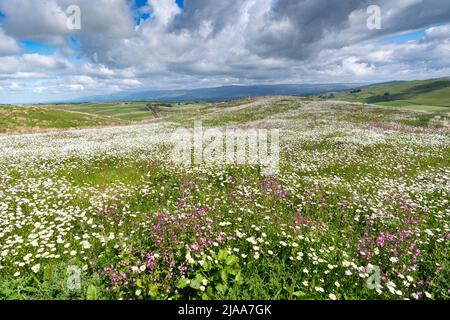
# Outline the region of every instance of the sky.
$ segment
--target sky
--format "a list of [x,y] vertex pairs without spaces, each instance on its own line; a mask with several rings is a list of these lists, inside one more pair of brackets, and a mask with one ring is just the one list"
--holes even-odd
[[[225,0],[0,0],[0,103],[25,103],[61,100],[123,91],[211,87],[225,85],[296,83],[354,83],[435,78],[450,76],[450,0]],[[80,9],[79,29],[70,27],[77,17],[66,9],[74,5]],[[379,28],[374,28],[374,12],[367,9],[374,4],[380,9]]]

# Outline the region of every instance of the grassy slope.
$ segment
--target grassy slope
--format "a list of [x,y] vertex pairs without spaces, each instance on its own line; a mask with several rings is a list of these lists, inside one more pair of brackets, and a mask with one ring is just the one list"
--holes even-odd
[[356,92],[346,91],[333,94],[335,99],[354,102],[359,102],[398,107],[403,107],[411,109],[441,111],[450,111],[450,78],[405,82],[376,85],[360,88],[361,91]]
[[[217,113],[227,108],[237,107],[254,102],[258,99],[241,99],[229,103],[221,104],[197,103],[186,103],[166,105],[164,104],[156,105],[157,118],[148,110],[147,106],[148,102],[132,102],[110,103],[88,103],[65,105],[48,105],[47,108],[54,110],[67,110],[80,112],[97,115],[112,117],[119,120],[136,122],[141,121],[153,121],[180,122],[187,123],[185,121],[192,122],[196,119],[203,119],[206,121]],[[229,115],[234,118],[241,116],[241,112],[237,111]]]
[[[258,112],[261,106],[252,104],[260,99],[255,99],[240,100],[224,104],[210,104],[204,103],[161,105],[157,106],[157,119],[147,108],[148,102],[83,103],[77,104],[59,104],[30,107],[20,107],[0,106],[0,133],[7,133],[28,132],[44,130],[91,127],[143,121],[158,121],[191,123],[196,119],[202,119],[206,125],[219,125],[225,123],[239,123],[258,120],[263,116]],[[434,80],[405,82],[364,87],[358,92],[340,92],[328,97],[334,99],[355,102],[360,102],[418,110],[439,111],[450,111],[450,79],[438,79]],[[268,109],[274,114],[287,111],[284,105],[279,101]],[[215,116],[225,108],[231,111],[222,114],[219,121]],[[244,108],[239,106],[250,105]],[[384,94],[389,91],[389,95]]]
[[135,121],[144,120],[149,117],[149,112],[146,107],[146,103],[81,103],[83,104],[61,105],[51,105],[46,107],[53,109],[67,110],[86,113],[93,114],[101,116],[107,116],[116,118],[128,121]]
[[[104,103],[62,104],[39,106],[20,107],[14,106],[0,106],[0,133],[23,133],[56,129],[84,128],[91,127],[136,123],[144,121],[160,121],[180,123],[188,121],[189,123],[200,117],[206,120],[224,107],[219,104],[203,104],[199,103],[191,104],[157,105],[156,109],[157,113],[157,118],[147,108],[147,102],[125,102],[123,103]],[[253,100],[239,100],[225,105],[227,108],[252,102]]]
[[[147,106],[148,102],[120,102],[118,103],[85,103],[79,104],[57,105],[53,105],[45,106],[51,109],[75,111],[103,116],[113,117],[125,121],[142,121],[155,119],[153,115],[148,109]],[[184,104],[175,104],[177,105],[169,106],[161,105],[157,107],[158,116],[168,116],[174,113],[178,113],[191,108],[194,105]]]
[[83,113],[60,110],[51,110],[46,108],[36,107],[24,107],[0,106],[0,133],[10,133],[29,132],[45,130],[78,128],[110,125],[115,124],[119,124],[120,120],[114,118],[106,117]]

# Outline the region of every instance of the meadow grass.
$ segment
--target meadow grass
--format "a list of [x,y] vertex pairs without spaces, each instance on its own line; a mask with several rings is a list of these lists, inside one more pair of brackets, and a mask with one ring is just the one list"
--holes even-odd
[[[161,117],[150,122],[125,126],[24,135],[0,136],[0,299],[406,299],[448,299],[449,262],[450,138],[446,126],[433,120],[439,113],[288,97],[245,100],[217,105],[197,104],[160,107]],[[205,127],[277,128],[281,130],[280,172],[272,176],[263,175],[261,166],[254,164],[176,164],[171,159],[173,129],[182,126],[191,128],[195,120],[202,120]],[[379,273],[379,287],[368,287],[377,269]],[[122,110],[108,115],[120,118]]]
[[28,132],[41,130],[68,129],[112,125],[116,125],[120,123],[120,120],[114,118],[92,115],[84,113],[64,111],[60,110],[52,110],[44,108],[34,107],[26,107],[0,106],[0,133],[7,133]]
[[334,99],[355,102],[360,102],[418,110],[439,111],[446,112],[450,112],[450,79],[446,78],[436,79],[393,83],[387,84],[373,85],[349,91],[334,93],[332,97]]
[[438,111],[447,112],[450,112],[450,108],[448,107],[442,106],[424,105],[413,103],[409,101],[405,101],[399,100],[401,101],[394,101],[382,102],[376,103],[376,105],[393,107],[402,108],[413,110]]
[[[55,110],[67,110],[80,112],[88,114],[92,114],[111,117],[119,120],[131,122],[151,120],[155,120],[155,116],[149,111],[147,106],[150,102],[118,102],[114,103],[91,103],[69,104],[62,104],[46,105],[45,107]],[[205,108],[206,104],[175,104],[169,105],[158,103],[151,103],[156,106],[156,110],[159,117],[168,117],[174,114],[179,115],[185,113],[196,114],[194,113]]]

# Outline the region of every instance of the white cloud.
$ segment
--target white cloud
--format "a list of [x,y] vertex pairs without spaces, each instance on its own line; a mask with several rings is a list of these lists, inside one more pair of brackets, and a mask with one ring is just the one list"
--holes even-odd
[[448,25],[444,25],[428,28],[425,32],[425,39],[429,41],[440,40],[446,40],[450,39],[450,24]]
[[[366,25],[368,0],[329,1],[325,0],[256,0],[226,1],[198,0],[188,2],[185,9],[178,8],[174,0],[150,0],[148,5],[133,12],[132,0],[28,0],[12,1],[0,0],[0,9],[5,15],[0,31],[0,81],[14,78],[24,95],[32,88],[49,88],[45,91],[63,95],[67,90],[82,91],[86,94],[140,88],[167,88],[209,86],[233,83],[320,82],[373,81],[430,77],[444,75],[449,70],[450,6],[449,0],[401,0],[397,1],[379,0],[382,11],[382,30],[369,30]],[[56,53],[18,54],[18,41],[27,39],[42,41],[56,46]],[[81,30],[75,31],[67,29],[65,10],[72,3],[81,7]],[[379,42],[382,38],[416,31],[426,28],[423,38],[407,42],[391,43]],[[133,19],[144,11],[152,16],[136,26]],[[77,38],[75,47],[68,46],[69,36]]]
[[54,0],[46,1],[21,0],[19,1],[0,1],[0,9],[7,17],[4,23],[4,28],[7,33],[11,35],[22,39],[37,40],[41,40],[53,44],[64,44],[64,36],[68,31],[66,25],[66,18],[65,11]]
[[149,0],[149,4],[154,17],[160,24],[165,25],[169,24],[177,14],[181,13],[181,9],[178,6],[174,1],[160,0]]
[[374,67],[369,65],[366,63],[360,62],[357,57],[349,57],[343,60],[342,67],[345,74],[351,73],[350,74],[357,76],[366,76],[372,74],[374,71]]
[[4,77],[20,75],[30,75],[30,77],[37,74],[45,74],[50,72],[67,70],[72,67],[72,64],[64,58],[56,56],[48,56],[37,54],[26,54],[19,56],[12,56],[0,57],[0,76]]
[[3,56],[12,55],[18,53],[20,50],[19,46],[14,38],[8,36],[4,34],[3,30],[0,27],[0,57]]
[[139,80],[135,79],[124,79],[119,82],[124,85],[132,88],[141,86],[142,84]]

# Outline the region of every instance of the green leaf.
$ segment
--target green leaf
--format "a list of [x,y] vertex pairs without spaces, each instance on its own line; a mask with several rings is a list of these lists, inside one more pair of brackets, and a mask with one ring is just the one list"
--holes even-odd
[[193,280],[191,280],[190,285],[190,287],[196,290],[199,290],[201,285],[201,282],[195,279]]
[[177,288],[182,289],[186,288],[187,287],[189,283],[189,279],[187,278],[182,278],[178,283]]
[[225,294],[228,289],[228,286],[225,284],[218,284],[216,287],[217,291],[221,294]]
[[156,298],[158,295],[159,290],[159,286],[157,285],[151,285],[149,289],[149,294],[152,298]]
[[33,293],[38,292],[38,289],[37,289],[33,287],[27,287],[23,290],[30,293]]
[[222,282],[226,283],[228,280],[228,273],[225,269],[221,269],[223,270],[220,270],[220,275]]
[[197,273],[195,279],[191,280],[190,285],[190,287],[194,289],[199,290],[202,285],[203,285],[202,282],[205,277],[200,273]]
[[295,291],[297,292],[293,292],[293,296],[297,297],[298,298],[306,297],[307,295],[307,293],[300,291]]
[[209,296],[205,293],[203,293],[202,296],[202,300],[209,300]]
[[98,300],[98,296],[97,289],[94,285],[90,285],[87,289],[86,298],[88,300]]
[[221,249],[218,254],[217,259],[217,260],[222,261],[226,259],[228,255],[228,253],[226,249]]
[[233,255],[226,257],[226,259],[225,264],[229,266],[233,265],[237,263],[239,261],[237,257]]
[[202,267],[204,271],[205,270],[207,272],[211,270],[212,266],[210,262],[209,261],[205,261],[205,262]]
[[243,282],[243,278],[241,273],[240,271],[236,274],[235,279],[235,283],[238,284],[242,284]]

